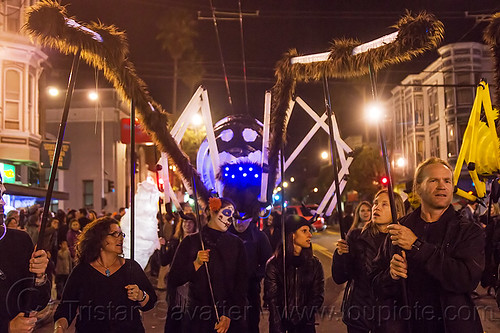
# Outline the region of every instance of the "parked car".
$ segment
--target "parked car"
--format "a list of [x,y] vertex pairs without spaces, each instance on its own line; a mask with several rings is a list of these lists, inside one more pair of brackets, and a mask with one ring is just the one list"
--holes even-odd
[[[302,205],[292,206],[286,206],[286,214],[296,214],[301,216],[308,220],[310,220],[314,215],[319,205],[311,204],[310,205],[300,206]],[[326,227],[325,221],[323,217],[317,217],[315,221],[312,223],[313,231],[323,231]]]

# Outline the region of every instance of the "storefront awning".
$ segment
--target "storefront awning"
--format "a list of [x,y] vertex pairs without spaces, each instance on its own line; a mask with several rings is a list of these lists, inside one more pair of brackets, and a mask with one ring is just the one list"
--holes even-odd
[[[42,188],[32,187],[8,183],[4,183],[6,189],[5,194],[14,195],[34,197],[45,198],[46,196],[47,190]],[[63,200],[69,200],[69,193],[65,192],[53,191],[52,195],[52,199]]]

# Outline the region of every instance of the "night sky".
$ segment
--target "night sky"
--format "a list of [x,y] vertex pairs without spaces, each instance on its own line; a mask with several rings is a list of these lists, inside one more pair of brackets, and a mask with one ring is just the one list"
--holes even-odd
[[[295,48],[303,54],[327,51],[331,40],[342,37],[356,38],[365,42],[395,31],[391,26],[404,14],[406,9],[416,12],[424,9],[436,15],[445,25],[445,44],[458,41],[481,41],[481,34],[487,23],[476,24],[473,17],[465,18],[465,10],[472,14],[490,14],[500,11],[500,3],[496,1],[459,1],[455,0],[433,1],[371,1],[269,0],[249,1],[241,0],[243,12],[259,12],[259,16],[245,17],[243,21],[244,43],[247,71],[249,104],[248,113],[262,121],[264,92],[274,85],[274,65],[288,49]],[[167,52],[162,50],[159,43],[155,38],[158,32],[157,21],[168,11],[178,7],[188,8],[196,18],[199,11],[203,17],[211,16],[210,0],[77,0],[61,2],[68,5],[68,13],[83,22],[97,21],[116,26],[128,34],[131,57],[140,77],[145,80],[154,99],[170,112],[172,103],[172,61]],[[206,74],[202,84],[207,87],[215,122],[230,113],[246,113],[239,21],[218,21],[221,45],[229,79],[229,84],[234,105],[233,111],[229,105],[213,22],[209,20],[197,20],[197,28],[199,35],[195,44],[202,56]],[[341,126],[341,135],[361,134],[365,131],[361,114],[362,106],[370,96],[368,77],[349,80],[330,80],[332,105]],[[406,64],[391,67],[380,72],[378,76],[379,95],[387,98],[391,89],[405,76],[421,71],[436,58],[438,52],[432,51]],[[323,112],[323,94],[321,84],[312,83],[298,85],[297,93],[319,113]],[[60,70],[58,80],[65,82],[70,66],[70,58],[59,55],[56,51],[48,51],[53,67]],[[295,112],[291,119],[289,131],[293,129],[294,133],[305,132],[312,126],[312,121],[306,120]],[[238,12],[238,0],[211,0],[217,11]],[[181,111],[194,91],[179,83],[178,107]],[[77,87],[91,87],[95,85],[89,78],[94,74],[82,67]],[[328,148],[325,140],[323,149]]]

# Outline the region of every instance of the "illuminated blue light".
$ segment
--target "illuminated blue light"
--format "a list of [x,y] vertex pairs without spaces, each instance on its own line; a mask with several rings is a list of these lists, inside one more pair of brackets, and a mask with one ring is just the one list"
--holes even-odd
[[274,194],[274,199],[275,201],[279,201],[280,199],[280,197],[277,193],[275,196]]
[[260,186],[261,175],[262,169],[259,165],[252,163],[239,163],[235,164],[226,164],[221,166],[222,181],[226,184],[232,186],[239,188],[245,188],[249,186]]

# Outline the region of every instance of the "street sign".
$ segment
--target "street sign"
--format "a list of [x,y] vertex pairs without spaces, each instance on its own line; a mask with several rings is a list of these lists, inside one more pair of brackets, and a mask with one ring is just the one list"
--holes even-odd
[[[55,150],[56,141],[49,141],[45,140],[41,142],[40,153],[40,164],[42,168],[51,168],[53,158]],[[71,160],[71,152],[70,143],[67,142],[62,144],[60,156],[58,166],[58,168],[64,170],[68,170],[70,166]]]

